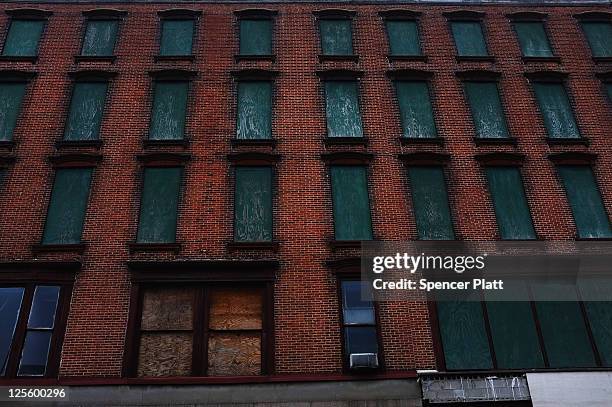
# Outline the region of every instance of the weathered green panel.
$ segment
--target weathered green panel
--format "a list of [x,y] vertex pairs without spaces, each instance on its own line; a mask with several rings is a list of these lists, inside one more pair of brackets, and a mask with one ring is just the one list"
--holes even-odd
[[502,239],[535,239],[536,237],[519,169],[515,167],[487,167],[486,172],[489,187],[493,202],[500,235]]
[[234,235],[234,240],[240,242],[272,241],[273,226],[272,195],[272,167],[236,167],[235,194]]
[[26,88],[26,83],[0,83],[0,141],[10,141],[13,137],[13,133],[17,123],[17,120],[20,114],[22,103]]
[[151,167],[144,170],[144,176],[143,189],[140,208],[140,215],[138,228],[137,243],[174,243],[176,239],[176,232],[182,173],[182,167],[155,168]]
[[330,170],[333,201],[333,207],[335,238],[337,240],[372,240],[372,233],[371,216],[368,189],[366,167],[360,166],[332,166]]
[[450,23],[458,55],[461,56],[487,56],[488,52],[481,25],[479,22],[465,21],[455,21]]
[[482,307],[479,302],[469,301],[441,301],[436,304],[440,331],[447,370],[459,370],[492,369],[493,365],[483,318]]
[[395,84],[397,95],[403,131],[403,137],[412,138],[428,138],[437,136],[437,132],[434,120],[428,85],[426,81],[396,81]]
[[363,133],[358,93],[358,82],[354,81],[325,81],[326,106],[326,110],[328,137],[363,137]]
[[76,244],[80,243],[87,206],[93,169],[91,168],[63,168],[57,170],[49,204],[42,242],[44,244]]
[[581,136],[577,126],[567,93],[563,84],[557,83],[534,83],[533,85],[549,138],[580,138]]
[[81,54],[85,56],[111,56],[114,54],[114,50],[119,23],[117,20],[90,20],[87,23]]
[[162,20],[162,32],[160,48],[160,55],[165,56],[183,56],[192,54],[192,50],[194,31],[195,21],[190,19],[185,20]]
[[441,167],[415,167],[408,168],[412,200],[419,239],[426,240],[452,240],[455,238],[453,228],[446,187],[443,170]]
[[515,22],[514,26],[517,33],[523,56],[532,57],[549,57],[554,56],[552,52],[545,28],[544,23],[540,22]]
[[391,56],[404,56],[421,55],[421,50],[419,36],[418,26],[416,21],[395,21],[391,20],[386,22],[386,26]]
[[149,138],[155,140],[161,140],[184,139],[185,125],[189,82],[185,81],[168,82],[164,81],[155,82],[154,89],[154,97],[150,129]]
[[237,139],[268,139],[272,138],[271,119],[272,87],[271,82],[265,81],[242,81],[238,83],[238,104],[237,127]]
[[578,230],[578,234],[580,238],[607,238],[612,237],[612,231],[609,219],[604,206],[602,200],[594,175],[590,167],[586,166],[578,166],[565,165],[557,167],[565,189],[567,197],[573,213],[575,223]]
[[592,55],[596,57],[612,57],[612,23],[606,22],[583,22],[582,26],[585,33],[591,49]]
[[466,91],[475,128],[478,137],[483,138],[504,138],[508,137],[508,130],[496,82],[465,82],[464,86]]
[[352,36],[352,21],[347,19],[337,20],[326,20],[319,20],[321,40],[321,46],[323,55],[353,55]]
[[44,29],[45,21],[39,20],[12,20],[3,48],[2,55],[9,56],[38,56],[38,47],[41,36]]
[[64,135],[64,140],[98,140],[107,91],[107,82],[78,82],[75,83]]
[[240,55],[272,55],[272,20],[266,19],[251,20],[247,19],[242,19],[240,22]]

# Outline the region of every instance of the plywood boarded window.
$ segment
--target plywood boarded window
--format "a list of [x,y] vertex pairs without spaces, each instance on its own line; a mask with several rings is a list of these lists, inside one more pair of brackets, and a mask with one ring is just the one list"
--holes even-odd
[[325,81],[326,110],[327,128],[327,133],[328,137],[363,137],[363,132],[359,101],[358,81]]
[[488,52],[481,24],[480,22],[470,21],[453,21],[451,24],[451,28],[458,55],[463,56],[478,57],[487,56]]
[[157,81],[154,85],[154,91],[153,104],[149,134],[149,138],[153,140],[177,140],[184,139],[187,103],[189,87],[189,81]]
[[477,137],[482,138],[505,138],[509,136],[507,125],[498,89],[497,82],[466,82],[464,86],[476,132]]
[[240,55],[272,55],[272,19],[240,19]]
[[272,83],[268,81],[240,81],[238,84],[238,103],[237,126],[237,139],[270,139],[272,136],[271,119],[272,93]]
[[2,52],[2,56],[14,56],[33,57],[38,55],[38,50],[39,42],[43,32],[45,24],[45,21],[41,20],[27,20],[16,19],[11,22]]
[[13,133],[21,110],[22,101],[26,90],[26,83],[6,82],[0,82],[0,141],[11,141],[13,137]]
[[162,30],[160,48],[160,55],[165,56],[188,56],[192,54],[193,39],[194,35],[195,23],[193,19],[172,20],[168,19],[162,21]]
[[543,22],[531,21],[527,22],[515,22],[514,27],[517,33],[521,49],[523,56],[530,57],[552,57],[553,55]]
[[562,83],[551,83],[543,82],[533,84],[536,97],[544,122],[547,132],[548,137],[553,138],[579,138],[581,137],[566,89]]
[[99,136],[106,96],[107,90],[107,82],[75,82],[64,135],[64,140],[97,140]]
[[429,138],[438,136],[434,120],[433,112],[428,85],[426,81],[396,81],[395,85],[400,113],[403,132],[402,136],[408,138]]
[[389,20],[385,23],[389,41],[390,55],[395,56],[414,56],[421,55],[421,50],[419,36],[418,25],[417,21],[395,20]]
[[81,55],[86,56],[113,56],[119,24],[119,20],[89,20],[87,24],[81,52]]
[[323,55],[336,56],[340,56],[353,55],[352,34],[352,21],[348,19],[324,19],[319,22],[321,41],[321,46]]
[[272,167],[236,167],[235,174],[234,231],[234,240],[238,242],[256,242],[271,241],[273,233],[272,188]]
[[335,238],[337,240],[350,240],[354,241],[365,240],[371,240],[373,237],[372,231],[371,216],[367,178],[367,170],[365,166],[331,166],[330,170],[332,190],[332,196]]
[[608,22],[590,21],[588,22],[582,22],[582,28],[586,35],[593,57],[612,57],[612,23]]

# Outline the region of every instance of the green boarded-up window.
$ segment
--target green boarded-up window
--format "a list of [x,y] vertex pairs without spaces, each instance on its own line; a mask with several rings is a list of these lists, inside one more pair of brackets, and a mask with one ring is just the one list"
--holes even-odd
[[330,169],[333,203],[333,211],[335,235],[335,240],[372,240],[372,230],[370,208],[367,179],[366,167],[362,166],[332,166]]
[[567,93],[563,84],[559,83],[534,83],[533,85],[540,110],[542,114],[548,137],[553,138],[579,138],[581,137],[571,106]]
[[608,238],[612,237],[612,229],[598,189],[594,175],[590,167],[586,166],[578,166],[564,165],[558,167],[558,171],[563,183],[570,206],[572,210],[575,223],[578,230],[578,234],[580,238]]
[[25,94],[26,87],[26,83],[16,83],[0,82],[0,141],[8,141],[12,140],[14,131],[20,112],[23,98]]
[[414,166],[408,169],[409,180],[416,223],[419,239],[426,240],[452,240],[455,238],[452,223],[443,169],[435,166],[419,167]]
[[517,33],[523,57],[552,57],[553,55],[548,39],[545,28],[544,23],[540,22],[515,22],[514,26]]
[[238,83],[238,103],[237,126],[237,139],[268,139],[272,138],[271,121],[272,83],[268,81],[242,81]]
[[493,202],[500,235],[502,239],[535,239],[536,237],[519,169],[515,167],[487,167],[486,172],[489,187]]
[[185,81],[158,81],[154,83],[154,96],[149,138],[155,140],[175,140],[184,138],[185,128],[186,112],[189,82]]
[[88,200],[93,169],[91,168],[66,168],[57,170],[53,187],[44,230],[42,244],[76,244],[80,243]]
[[323,55],[353,55],[352,36],[352,21],[348,19],[337,20],[325,19],[319,21],[321,40],[321,46]]
[[37,56],[39,42],[46,22],[42,20],[12,20],[4,45],[2,55],[7,56]]
[[390,20],[386,22],[386,28],[389,41],[390,53],[393,56],[406,56],[421,55],[421,51],[417,21]]
[[186,56],[192,54],[192,48],[194,32],[195,21],[191,19],[184,20],[162,20],[162,29],[160,49],[160,55],[165,56]]
[[409,138],[425,138],[436,137],[437,133],[433,115],[433,111],[430,99],[429,88],[427,82],[423,81],[396,81],[395,84],[397,94],[403,132],[401,136]]
[[612,57],[612,24],[608,22],[583,22],[582,26],[587,38],[593,57]]
[[459,301],[442,301],[437,303],[437,309],[440,328],[440,333],[443,345],[447,370],[459,370],[492,369],[493,365],[483,318],[482,306],[479,302]]
[[325,81],[326,110],[328,137],[363,137],[363,133],[358,93],[358,82],[354,81]]
[[107,90],[107,82],[77,82],[74,86],[64,137],[65,140],[98,140]]
[[498,90],[497,83],[493,82],[464,82],[465,89],[469,104],[477,135],[480,138],[504,138],[508,137],[508,130]]
[[234,240],[238,242],[253,242],[272,241],[273,233],[272,188],[272,167],[242,167],[240,166],[235,168],[235,183]]
[[81,54],[85,56],[111,56],[114,54],[114,50],[119,23],[119,20],[89,20],[87,22],[85,34],[82,47]]
[[144,169],[144,178],[137,238],[138,243],[174,243],[176,239],[176,232],[182,173],[182,167],[152,168]]
[[240,22],[240,55],[272,55],[272,20],[268,19],[242,19]]
[[461,56],[487,56],[488,54],[486,43],[480,22],[466,21],[451,21],[451,27],[458,55]]

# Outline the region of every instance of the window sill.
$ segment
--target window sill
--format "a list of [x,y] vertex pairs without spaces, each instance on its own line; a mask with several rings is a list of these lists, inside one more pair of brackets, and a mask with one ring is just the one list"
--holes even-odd
[[595,63],[612,63],[612,56],[609,56],[605,57],[594,57],[592,58]]
[[273,139],[231,139],[230,143],[233,146],[265,146],[276,147],[277,140]]
[[87,245],[83,243],[77,244],[40,244],[32,245],[31,250],[34,254],[41,253],[64,252],[72,252],[81,254],[86,250]]
[[476,137],[472,140],[474,140],[475,145],[479,146],[484,145],[517,145],[517,139],[513,137],[497,138],[488,138]]
[[327,137],[323,140],[326,146],[335,145],[361,145],[365,146],[369,144],[369,139],[365,137]]
[[272,251],[277,252],[279,248],[279,241],[272,241],[270,242],[229,242],[227,245],[228,250],[232,251],[241,250],[268,250]]
[[61,140],[56,143],[56,148],[61,149],[61,148],[84,147],[92,147],[98,149],[100,149],[104,141],[97,139],[99,140]]
[[387,58],[389,62],[404,61],[412,61],[427,62],[428,60],[427,56],[423,55],[388,55]]
[[357,55],[327,55],[320,54],[318,57],[319,62],[332,61],[342,61],[355,62],[355,63],[359,61],[359,56]]
[[[361,245],[362,241],[360,240],[330,240],[329,245],[332,250],[343,249],[345,248],[350,249],[361,249]],[[372,241],[374,240],[369,240]]]
[[276,57],[274,54],[258,55],[250,55],[238,54],[233,56],[236,62],[243,61],[269,61],[274,62],[276,61]]
[[580,145],[588,146],[590,145],[590,141],[588,139],[584,138],[569,138],[565,139],[561,138],[546,138],[546,141],[548,145]]
[[6,61],[7,62],[25,62],[36,63],[38,59],[38,56],[13,56],[1,55],[0,58],[0,62]]
[[11,151],[15,146],[15,142],[11,140],[0,140],[0,150],[2,150]]
[[576,236],[575,241],[612,241],[612,237],[597,237],[589,238],[581,237],[577,237]]
[[128,248],[130,253],[141,252],[172,252],[176,254],[181,251],[182,245],[179,243],[140,243],[134,242],[132,243],[128,243]]
[[190,140],[185,138],[183,139],[147,139],[149,138],[143,140],[143,146],[146,148],[162,146],[179,146],[187,149],[190,145]]
[[415,137],[400,137],[400,145],[410,145],[414,144],[418,145],[427,144],[444,145],[444,139],[441,137],[423,137],[419,138]]
[[525,63],[533,63],[544,62],[561,63],[561,58],[556,56],[548,57],[525,56],[522,56],[522,61]]
[[114,55],[104,56],[82,55],[75,55],[74,59],[76,63],[83,62],[100,62],[113,63],[115,62],[117,57]]
[[157,55],[153,57],[155,62],[176,61],[185,61],[192,62],[196,59],[194,55]]
[[457,63],[458,62],[495,62],[495,57],[491,56],[456,56]]

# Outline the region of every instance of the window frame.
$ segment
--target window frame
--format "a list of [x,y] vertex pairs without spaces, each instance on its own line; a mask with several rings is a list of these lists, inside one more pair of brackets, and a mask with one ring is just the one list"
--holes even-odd
[[[157,44],[157,51],[154,57],[154,61],[181,61],[183,60],[194,61],[196,57],[196,52],[198,45],[198,41],[202,11],[198,10],[177,8],[173,9],[163,10],[158,12]],[[162,41],[163,37],[163,26],[164,21],[187,21],[189,20],[193,21],[192,43],[190,53],[183,55],[165,55],[161,54]]]
[[[552,41],[552,33],[549,27],[548,19],[548,15],[544,13],[532,11],[521,12],[511,13],[506,15],[510,24],[518,45],[519,50],[522,61],[527,63],[532,62],[548,61],[561,63],[561,59],[558,55],[557,50]],[[547,42],[549,46],[552,56],[525,56],[523,53],[515,23],[531,23],[541,23],[545,33]]]
[[[83,21],[80,34],[80,43],[78,55],[75,55],[75,62],[88,61],[108,61],[112,63],[117,59],[117,47],[120,42],[120,38],[127,12],[113,9],[106,9],[102,8],[83,11],[82,13],[83,17]],[[116,21],[117,25],[117,30],[113,44],[113,53],[110,55],[83,55],[83,48],[85,44],[85,38],[88,25],[91,21]]]
[[[17,9],[13,9],[5,10],[5,13],[9,16],[6,28],[4,31],[2,38],[2,46],[0,50],[0,60],[13,61],[21,61],[34,63],[39,59],[41,45],[45,38],[49,23],[49,18],[52,16],[53,12],[41,9],[25,8],[19,8]],[[43,25],[36,49],[36,54],[32,56],[13,56],[3,55],[4,50],[10,29],[14,20],[31,21],[43,21]]]
[[583,13],[574,14],[573,17],[577,20],[582,37],[583,43],[589,51],[590,55],[592,59],[595,63],[603,63],[612,62],[612,55],[608,56],[594,56],[586,31],[584,29],[583,23],[597,22],[602,23],[607,23],[612,26],[612,13],[608,12],[594,11],[581,12]]
[[[277,43],[276,36],[277,32],[276,23],[276,18],[278,14],[278,11],[274,9],[246,9],[234,11],[234,27],[235,37],[237,40],[237,51],[234,56],[235,61],[250,60],[269,60],[273,62],[276,60],[276,49]],[[270,28],[271,32],[270,44],[271,54],[244,54],[240,53],[241,23],[244,20],[258,20],[269,21],[271,26]]]

